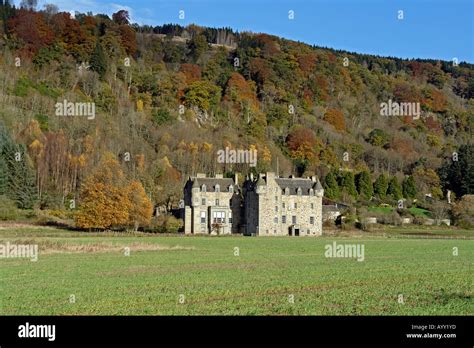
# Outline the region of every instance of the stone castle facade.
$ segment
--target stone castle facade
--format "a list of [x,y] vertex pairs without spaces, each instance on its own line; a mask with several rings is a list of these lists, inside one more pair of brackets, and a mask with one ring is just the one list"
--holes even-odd
[[236,175],[233,179],[220,176],[209,178],[202,174],[189,178],[184,189],[184,229],[186,234],[222,234],[241,233],[246,235],[267,236],[320,236],[322,232],[322,200],[324,191],[317,177],[305,178],[280,178],[273,173],[268,172],[255,178],[251,175],[240,186]]

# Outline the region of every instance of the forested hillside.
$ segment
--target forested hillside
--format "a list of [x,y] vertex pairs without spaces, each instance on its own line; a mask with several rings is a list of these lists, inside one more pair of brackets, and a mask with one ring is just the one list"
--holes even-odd
[[[76,222],[83,227],[107,227],[108,220],[137,226],[148,224],[152,207],[176,208],[187,176],[200,172],[245,175],[250,172],[277,171],[280,175],[319,176],[329,199],[355,204],[395,204],[400,198],[423,201],[427,193],[437,200],[445,200],[449,188],[452,202],[474,191],[474,147],[472,141],[474,121],[474,65],[447,61],[408,60],[359,54],[312,46],[265,34],[235,32],[229,28],[183,27],[171,24],[154,27],[131,25],[126,11],[119,11],[110,18],[106,15],[76,14],[74,18],[51,5],[40,11],[30,8],[15,8],[7,4],[0,7],[0,193],[4,207],[14,201],[17,208],[56,211],[81,210]],[[216,152],[227,147],[234,149],[257,149],[258,165],[254,169],[247,164],[218,164]],[[421,116],[381,116],[381,103],[420,103]],[[57,103],[94,103],[94,117],[58,115]],[[101,223],[91,224],[91,218],[99,210],[110,210],[110,215],[94,217]],[[106,205],[108,196],[126,211]]]

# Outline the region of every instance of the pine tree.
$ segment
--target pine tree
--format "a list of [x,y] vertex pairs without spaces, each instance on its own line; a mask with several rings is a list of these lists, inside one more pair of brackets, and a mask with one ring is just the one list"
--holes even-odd
[[342,192],[346,192],[347,193],[351,196],[355,198],[357,197],[357,190],[356,190],[354,174],[352,172],[348,171],[343,173],[342,173],[339,178],[340,185]]
[[406,198],[413,198],[415,197],[417,193],[415,181],[413,177],[414,176],[409,176],[405,177],[402,183],[402,187],[403,195]]
[[369,172],[367,171],[362,171],[356,175],[356,187],[358,192],[360,196],[367,200],[370,200],[373,194],[373,189],[371,177]]
[[102,47],[100,43],[98,42],[90,58],[90,62],[89,62],[91,70],[96,72],[98,73],[100,78],[103,79],[104,76],[107,68],[107,64],[105,55]]
[[402,191],[399,183],[397,178],[394,176],[390,179],[387,190],[387,195],[392,195],[390,196],[397,200],[401,198],[402,198]]
[[336,175],[332,172],[331,172],[326,175],[323,185],[325,190],[325,196],[330,199],[338,199],[340,195],[340,192],[338,184],[336,180]]
[[2,191],[17,204],[18,208],[25,209],[29,209],[33,208],[36,198],[35,179],[35,175],[29,158],[24,147],[17,144],[10,137],[3,125],[0,125],[0,195]]
[[385,198],[387,193],[388,185],[387,179],[385,175],[382,172],[376,180],[374,184],[374,193],[380,198]]

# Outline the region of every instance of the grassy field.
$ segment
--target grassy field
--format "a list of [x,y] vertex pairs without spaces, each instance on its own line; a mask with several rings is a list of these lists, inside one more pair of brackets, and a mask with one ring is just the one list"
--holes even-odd
[[[336,315],[340,314],[359,315],[395,315],[474,314],[473,283],[474,240],[449,239],[385,238],[368,236],[305,238],[200,237],[83,233],[40,227],[2,227],[0,231],[0,243],[38,244],[40,249],[38,262],[22,259],[0,259],[0,315],[88,315],[161,315],[214,315],[218,314],[235,315]],[[325,244],[337,243],[364,244],[366,259],[362,262],[345,258],[328,258],[324,256]],[[459,248],[459,256],[453,256],[453,247]],[[125,249],[130,247],[130,256],[125,256]],[[399,295],[403,295],[404,303],[398,303]],[[70,295],[75,296],[75,303],[70,303]]]

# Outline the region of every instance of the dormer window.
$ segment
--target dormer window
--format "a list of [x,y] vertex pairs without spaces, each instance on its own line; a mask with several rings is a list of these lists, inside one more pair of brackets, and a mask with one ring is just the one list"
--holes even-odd
[[289,188],[287,186],[285,189],[285,195],[288,196],[289,196],[290,192]]
[[312,196],[314,196],[314,190],[312,189],[309,190],[309,195]]
[[216,184],[218,185],[215,185],[215,192],[220,192],[220,185]]
[[298,187],[297,191],[297,195],[300,196],[302,195],[302,191],[300,187]]
[[202,193],[203,192],[207,192],[207,188],[205,184],[203,184],[201,188]]
[[233,193],[234,191],[233,187],[231,184],[228,189],[228,192]]

